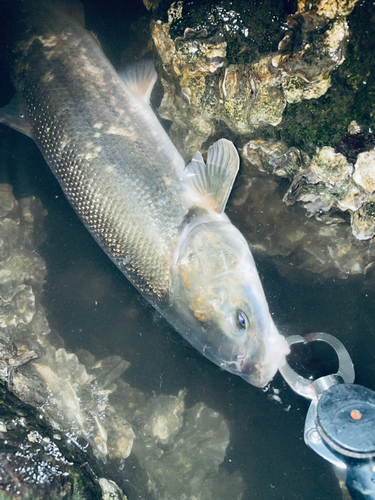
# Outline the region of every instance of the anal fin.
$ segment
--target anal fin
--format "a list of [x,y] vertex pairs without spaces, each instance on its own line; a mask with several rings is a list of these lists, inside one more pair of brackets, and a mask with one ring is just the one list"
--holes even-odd
[[235,147],[232,142],[225,139],[220,139],[209,148],[206,165],[199,151],[186,167],[185,172],[189,183],[192,189],[208,203],[216,212],[221,213],[225,210],[226,204],[239,168],[239,156]]
[[23,111],[21,104],[16,94],[12,99],[9,104],[4,107],[0,108],[0,122],[12,128],[17,131],[26,135],[31,138],[33,138],[31,128],[29,124]]

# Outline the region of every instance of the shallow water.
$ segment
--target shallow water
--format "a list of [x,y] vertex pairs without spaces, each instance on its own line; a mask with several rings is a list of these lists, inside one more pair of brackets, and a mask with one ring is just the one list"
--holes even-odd
[[[48,273],[44,299],[50,325],[59,332],[70,350],[85,348],[99,358],[116,354],[131,362],[131,366],[123,376],[127,382],[147,393],[176,395],[180,389],[187,389],[186,403],[189,407],[201,401],[222,414],[230,427],[231,439],[224,465],[228,472],[240,471],[247,487],[245,500],[259,499],[270,500],[293,499],[338,500],[342,497],[332,468],[305,446],[303,439],[303,429],[308,402],[293,394],[278,374],[266,392],[252,387],[238,377],[222,371],[199,354],[178,335],[133,288],[95,243],[69,205],[36,147],[31,140],[0,125],[0,180],[7,179],[12,183],[17,198],[28,195],[39,197],[48,212],[45,222],[46,239],[39,251],[47,264]],[[352,357],[356,371],[356,382],[375,390],[374,372],[375,368],[375,289],[365,288],[361,277],[349,277],[345,280],[334,279],[311,283],[306,275],[301,273],[301,279],[291,282],[280,276],[272,263],[255,255],[262,282],[276,324],[284,335],[322,331],[330,333],[342,341]],[[305,368],[304,376],[313,373],[320,363],[317,358]],[[241,230],[241,219],[229,202],[229,209]]]
[[[31,170],[22,174],[22,182],[27,182],[32,193],[41,198],[48,212],[45,224],[47,239],[40,251],[47,263],[48,275],[44,299],[51,327],[62,335],[69,349],[85,348],[100,358],[116,353],[132,363],[125,375],[125,381],[147,393],[176,395],[180,389],[187,388],[186,402],[189,407],[200,401],[220,412],[229,424],[231,435],[225,466],[229,472],[240,470],[247,487],[246,499],[298,499],[331,500],[340,499],[341,495],[331,468],[305,446],[303,439],[303,428],[308,402],[293,394],[278,375],[267,392],[252,387],[239,378],[217,368],[188,345],[138,294],[100,249],[85,229],[61,193],[60,189],[31,140],[2,128],[2,152],[23,150]],[[292,284],[278,275],[273,266],[265,261],[257,259],[258,268],[275,322],[283,334],[301,334],[312,331],[326,331],[338,337],[347,347],[355,364],[357,382],[375,390],[374,374],[375,331],[374,290],[364,289],[360,279],[332,280],[312,285],[305,282]],[[274,389],[278,389],[281,402],[276,401]],[[16,195],[21,183],[14,179]]]

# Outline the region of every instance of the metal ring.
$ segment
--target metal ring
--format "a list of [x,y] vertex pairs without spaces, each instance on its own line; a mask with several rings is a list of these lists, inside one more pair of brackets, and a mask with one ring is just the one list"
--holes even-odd
[[[345,383],[353,383],[355,378],[354,366],[348,352],[342,343],[335,337],[329,334],[320,332],[318,333],[309,334],[308,339],[298,335],[294,335],[286,338],[289,346],[299,343],[308,343],[312,341],[322,341],[328,343],[335,351],[338,357],[339,367],[337,373],[335,374],[343,379]],[[285,359],[285,363],[279,370],[285,380],[294,392],[308,399],[316,399],[316,393],[312,385],[314,381],[304,378],[293,370]]]

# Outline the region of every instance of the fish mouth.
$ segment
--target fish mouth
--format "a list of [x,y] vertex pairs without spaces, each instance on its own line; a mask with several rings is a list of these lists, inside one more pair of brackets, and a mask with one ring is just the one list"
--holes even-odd
[[240,353],[236,356],[236,360],[231,363],[231,370],[240,376],[250,384],[260,388],[265,387],[273,378],[281,366],[283,366],[287,355],[290,351],[289,347],[285,338],[278,333],[276,328],[272,321],[272,323],[269,334],[266,339],[259,342],[258,349],[250,355],[244,353]]
[[274,373],[269,373],[269,369],[265,371],[263,365],[252,360],[248,358],[242,359],[238,359],[227,364],[229,371],[239,376],[252,385],[256,387],[263,388],[268,384],[275,374],[277,370],[277,368]]
[[279,367],[272,364],[271,366],[263,364],[257,363],[251,360],[247,360],[243,365],[241,371],[238,372],[238,375],[252,385],[256,387],[263,388],[273,379]]

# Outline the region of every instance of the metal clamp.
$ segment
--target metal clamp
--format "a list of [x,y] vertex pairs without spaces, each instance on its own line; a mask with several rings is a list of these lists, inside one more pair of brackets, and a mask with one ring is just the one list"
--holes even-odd
[[320,456],[340,469],[345,470],[347,487],[353,499],[375,500],[375,392],[359,385],[353,384],[355,376],[353,363],[347,351],[341,342],[331,335],[324,333],[314,333],[305,338],[297,335],[286,338],[289,346],[299,343],[307,343],[313,341],[323,341],[329,344],[335,351],[338,357],[339,367],[337,373],[329,375],[313,380],[306,379],[294,371],[286,360],[285,364],[280,370],[281,374],[294,392],[308,399],[312,400],[307,413],[304,431],[304,439],[307,445]]
[[298,335],[291,336],[286,339],[289,346],[299,343],[308,343],[314,341],[322,341],[328,343],[335,351],[338,357],[339,367],[337,373],[320,378],[314,381],[304,378],[292,369],[286,360],[284,365],[280,369],[280,373],[294,392],[308,399],[312,400],[317,399],[322,392],[332,386],[341,383],[353,383],[355,378],[354,367],[348,352],[342,343],[336,338],[328,333],[314,333],[309,335],[308,339]]

